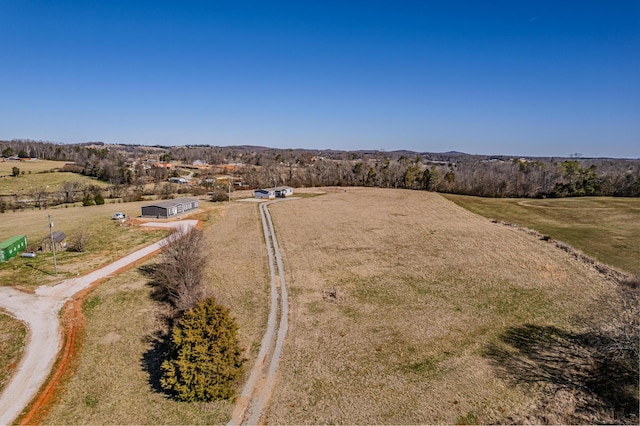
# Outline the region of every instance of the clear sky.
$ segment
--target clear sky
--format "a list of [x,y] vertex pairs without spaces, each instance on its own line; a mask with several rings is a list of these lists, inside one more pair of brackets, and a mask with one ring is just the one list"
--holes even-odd
[[580,153],[585,156],[640,157],[640,1],[597,0],[564,1],[522,0],[492,1],[352,1],[346,0],[242,1],[81,0],[77,1],[0,0],[0,139],[24,138],[70,143],[90,141],[174,145],[190,144],[233,145],[248,144],[287,148],[411,150],[437,152],[454,150],[480,154],[563,156]]

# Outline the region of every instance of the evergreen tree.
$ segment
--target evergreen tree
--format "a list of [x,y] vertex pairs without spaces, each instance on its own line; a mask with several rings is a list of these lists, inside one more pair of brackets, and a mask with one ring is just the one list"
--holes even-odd
[[94,197],[94,201],[96,205],[104,205],[105,203],[105,201],[102,195],[100,194],[96,194]]
[[161,366],[162,372],[161,385],[178,399],[184,401],[208,401],[233,397],[232,383],[241,373],[244,360],[237,342],[237,326],[228,309],[216,303],[214,298],[203,301],[185,313],[173,328],[168,356]]

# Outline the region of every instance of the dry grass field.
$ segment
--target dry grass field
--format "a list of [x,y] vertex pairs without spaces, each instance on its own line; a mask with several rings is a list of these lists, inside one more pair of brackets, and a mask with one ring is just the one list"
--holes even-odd
[[72,240],[74,233],[80,228],[86,229],[90,236],[85,252],[79,253],[67,251],[57,253],[58,277],[54,277],[53,258],[51,253],[38,253],[34,259],[16,257],[5,263],[0,264],[0,285],[35,286],[54,283],[66,278],[89,271],[123,256],[142,246],[158,240],[168,231],[147,229],[135,226],[130,227],[122,226],[110,218],[116,212],[122,212],[134,217],[140,216],[140,207],[149,202],[136,202],[134,203],[108,204],[97,206],[7,212],[0,214],[0,239],[3,240],[14,235],[26,235],[28,245],[39,246],[43,238],[49,234],[48,215],[52,216],[55,231],[65,232],[68,240]]
[[[64,183],[69,182],[78,182],[88,185],[94,185],[100,187],[108,187],[108,183],[79,174],[68,172],[60,172],[56,171],[65,166],[65,162],[44,160],[38,160],[36,161],[4,161],[0,162],[0,194],[4,195],[21,194],[27,194],[31,191],[37,189],[42,188],[51,193],[61,188]],[[16,177],[11,176],[13,167],[17,167],[20,171],[20,175]]]
[[67,163],[64,161],[60,161],[42,160],[38,159],[33,161],[6,161],[4,160],[0,161],[0,176],[11,175],[13,167],[17,167],[26,173],[38,173],[55,171],[63,167]]
[[0,392],[2,390],[16,367],[21,355],[25,342],[27,330],[22,322],[9,316],[0,314]]
[[0,194],[6,195],[19,194],[27,194],[34,189],[43,188],[50,193],[54,192],[60,188],[67,182],[79,182],[86,185],[94,185],[105,188],[109,184],[86,176],[68,172],[53,172],[55,173],[31,174],[21,175],[17,177],[8,176],[0,177]]
[[495,199],[448,194],[444,197],[469,210],[486,217],[534,229],[555,239],[563,241],[603,262],[634,274],[640,275],[640,214],[640,198],[588,197],[553,199]]
[[[152,299],[153,290],[149,285],[150,278],[145,271],[157,261],[156,256],[140,268],[130,270],[98,286],[86,299],[84,309],[87,315],[87,325],[84,345],[75,375],[69,381],[64,392],[45,423],[50,424],[220,424],[229,420],[233,407],[232,401],[193,404],[173,401],[158,390],[158,377],[149,373],[158,367],[158,353],[163,347],[162,333],[167,330],[162,305]],[[268,269],[258,206],[252,203],[238,203],[231,206],[215,206],[209,211],[205,229],[210,248],[210,261],[207,274],[210,288],[220,301],[230,307],[239,324],[239,336],[249,364],[254,362],[266,323],[268,311]]]
[[[290,296],[290,325],[279,374],[265,418],[269,424],[462,424],[507,422],[593,423],[584,394],[567,392],[591,376],[594,363],[585,337],[595,332],[589,316],[605,322],[614,310],[600,302],[602,297],[615,300],[617,287],[593,270],[552,245],[523,232],[496,224],[465,210],[437,194],[427,192],[340,187],[323,196],[274,204],[271,209],[283,256]],[[632,396],[637,393],[637,383],[623,390]],[[601,422],[617,422],[600,412]],[[541,412],[549,412],[548,418],[535,417]]]

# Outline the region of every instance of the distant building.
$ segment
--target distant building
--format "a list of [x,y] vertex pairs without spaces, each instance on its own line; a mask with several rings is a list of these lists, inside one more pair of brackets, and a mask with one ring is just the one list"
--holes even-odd
[[170,163],[155,163],[154,162],[153,167],[160,168],[162,168],[170,170],[174,169],[174,165]]
[[172,177],[167,180],[171,183],[183,184],[187,184],[190,182],[186,179],[181,177]]
[[293,188],[288,186],[280,186],[282,187],[277,187],[273,188],[275,192],[275,196],[277,197],[284,198],[293,194]]
[[288,186],[283,186],[279,187],[269,188],[263,189],[259,189],[254,191],[254,198],[265,199],[284,198],[293,194],[293,188]]
[[141,217],[152,217],[168,219],[169,218],[197,208],[199,207],[199,200],[192,198],[178,198],[178,199],[163,201],[141,207]]
[[259,189],[254,191],[254,197],[258,199],[273,199],[276,197],[274,189]]

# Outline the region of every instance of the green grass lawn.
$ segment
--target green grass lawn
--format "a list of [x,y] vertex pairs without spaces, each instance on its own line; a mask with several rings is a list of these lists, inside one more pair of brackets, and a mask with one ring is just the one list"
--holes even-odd
[[499,199],[447,194],[442,194],[448,199],[476,214],[533,229],[552,238],[567,243],[602,262],[624,270],[633,274],[640,274],[640,198],[591,197],[552,199]]

